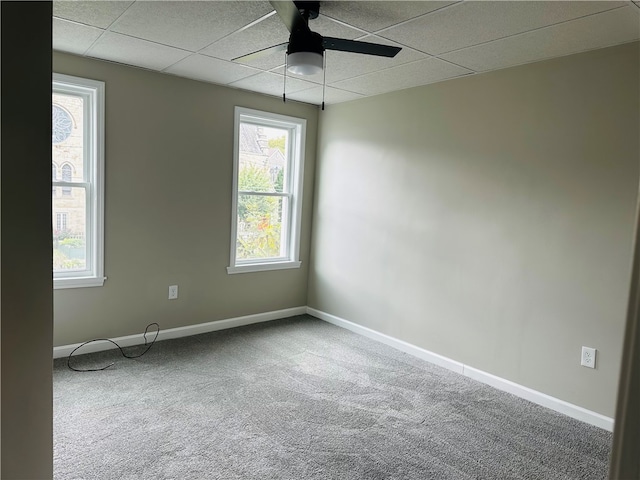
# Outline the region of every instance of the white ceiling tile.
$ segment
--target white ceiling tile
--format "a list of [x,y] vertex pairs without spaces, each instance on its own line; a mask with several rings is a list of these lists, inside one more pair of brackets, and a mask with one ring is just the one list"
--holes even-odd
[[261,72],[261,71],[241,65],[197,54],[188,57],[169,67],[165,72],[177,75],[219,84],[227,84]]
[[320,34],[323,36],[350,39],[354,39],[364,34],[361,30],[353,28],[321,14],[315,19],[309,21],[309,26],[311,30]]
[[[226,60],[230,60],[262,49],[288,41],[289,33],[285,26],[277,15],[273,15],[250,27],[233,33],[219,40],[202,50],[201,53],[214,57]],[[282,53],[280,61],[284,58]]]
[[441,57],[459,65],[462,65],[477,71],[486,71],[584,51],[629,42],[640,38],[640,9],[631,6],[610,11],[549,27],[446,54]]
[[[321,105],[323,96],[322,86],[317,86],[312,88],[290,94],[286,98],[316,105]],[[333,104],[353,100],[364,97],[363,95],[331,87],[326,87],[325,94],[325,105]]]
[[[372,72],[389,68],[422,59],[429,58],[423,53],[407,47],[403,47],[401,51],[393,58],[368,55],[337,51],[326,51],[327,73],[327,81],[331,83],[348,78]],[[396,43],[383,38],[371,35],[358,39],[361,41],[386,45],[401,46]]]
[[105,29],[113,23],[134,1],[79,1],[55,0],[53,3],[53,16]]
[[286,60],[286,51],[282,50],[274,53],[265,54],[262,56],[256,58],[244,59],[240,59],[235,62],[248,66],[249,66],[263,70],[270,70],[280,66],[284,64]]
[[435,58],[423,60],[403,65],[385,70],[349,79],[335,83],[334,86],[343,89],[360,93],[364,95],[375,95],[387,92],[404,89],[473,73],[466,69]]
[[273,10],[268,1],[241,1],[237,2],[227,1],[138,1],[127,10],[111,28],[115,32],[121,33],[196,52],[217,40],[252,22]]
[[451,1],[362,1],[352,2],[330,1],[321,3],[320,13],[367,31],[372,32],[400,23],[438,9],[455,2]]
[[381,32],[380,35],[431,54],[438,54],[455,50],[553,24],[573,19],[625,5],[625,2],[603,1],[484,1],[480,2],[472,1],[457,4]]
[[106,32],[86,54],[89,56],[135,66],[157,70],[162,70],[184,58],[189,55],[189,52],[143,40],[114,33]]
[[101,29],[55,18],[53,18],[53,34],[52,38],[54,50],[62,51],[82,55],[104,31]]
[[[277,96],[282,96],[284,85],[284,76],[266,72],[240,80],[231,84],[231,86],[239,88]],[[295,78],[287,77],[286,84],[286,91],[287,95],[317,86],[318,85]]]

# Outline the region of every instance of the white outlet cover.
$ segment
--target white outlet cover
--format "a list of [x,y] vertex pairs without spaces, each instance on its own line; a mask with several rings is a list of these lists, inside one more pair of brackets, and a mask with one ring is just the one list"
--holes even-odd
[[596,348],[587,347],[583,346],[581,354],[581,365],[590,368],[596,368]]
[[168,299],[177,299],[178,297],[178,286],[176,285],[171,285],[173,286],[169,286],[168,297]]

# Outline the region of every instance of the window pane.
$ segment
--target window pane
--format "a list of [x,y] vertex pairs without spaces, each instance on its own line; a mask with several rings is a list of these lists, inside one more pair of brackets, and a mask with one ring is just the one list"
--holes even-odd
[[57,196],[52,199],[53,247],[53,266],[54,272],[64,272],[84,270],[87,268],[87,246],[86,211],[86,193],[84,187],[69,187],[69,195]]
[[[69,164],[65,164],[62,168],[62,181],[69,182],[73,181],[72,180],[72,170],[70,165]],[[71,195],[71,187],[68,187],[64,186],[63,188],[62,186],[62,194],[65,195]]]
[[236,258],[242,260],[278,258],[283,256],[282,250],[285,246],[283,242],[284,234],[282,222],[283,208],[287,207],[287,198],[257,195],[240,194],[238,198],[238,212]]
[[84,181],[84,153],[83,148],[85,139],[83,130],[84,118],[84,97],[64,94],[54,93],[52,97],[52,152],[53,162],[57,165],[69,165],[69,179],[65,178],[65,166],[62,167],[62,181]]
[[286,165],[287,161],[288,130],[284,129],[260,126],[248,123],[240,123],[239,150],[238,191],[270,192],[288,192]]

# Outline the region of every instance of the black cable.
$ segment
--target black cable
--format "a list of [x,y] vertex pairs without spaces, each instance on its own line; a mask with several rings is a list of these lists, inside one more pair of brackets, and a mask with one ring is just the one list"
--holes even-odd
[[[158,323],[153,322],[148,325],[147,326],[143,335],[145,343],[143,344],[147,347],[143,352],[138,355],[127,355],[124,351],[121,346],[111,339],[103,338],[89,340],[76,347],[69,355],[67,361],[68,368],[74,371],[83,372],[102,371],[114,365],[113,362],[101,368],[87,369],[81,369],[73,367],[70,362],[72,356],[77,350],[90,343],[100,341],[106,341],[114,344],[125,358],[132,359],[138,358],[144,355],[154,344],[158,336],[160,329]],[[154,325],[157,327],[154,338],[149,344],[147,340],[147,335],[149,328]]]

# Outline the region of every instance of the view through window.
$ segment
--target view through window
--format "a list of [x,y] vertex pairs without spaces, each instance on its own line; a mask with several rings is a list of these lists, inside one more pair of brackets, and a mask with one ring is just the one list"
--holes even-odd
[[54,286],[58,288],[103,285],[102,253],[102,138],[101,124],[103,83],[60,75],[54,75],[52,98],[52,206]]
[[[231,273],[278,268],[292,268],[298,266],[298,244],[301,198],[301,181],[305,120],[238,108],[236,112],[236,132],[234,202],[235,211],[233,229]],[[236,271],[232,267],[244,267]]]

